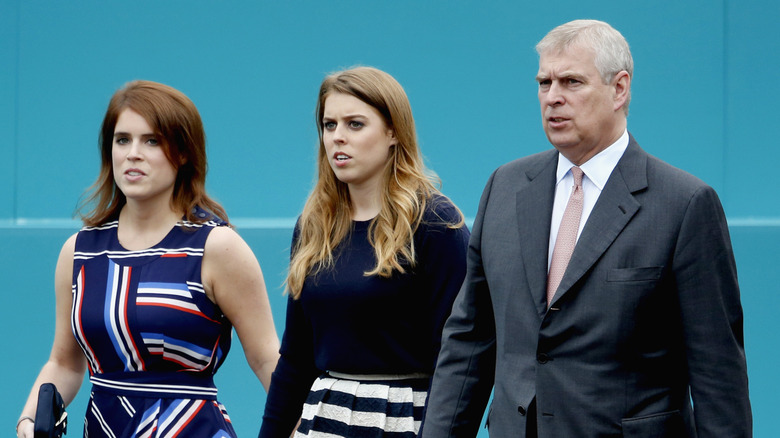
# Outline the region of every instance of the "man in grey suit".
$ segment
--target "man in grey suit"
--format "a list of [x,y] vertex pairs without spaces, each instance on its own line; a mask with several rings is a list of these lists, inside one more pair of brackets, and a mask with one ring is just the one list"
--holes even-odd
[[[555,149],[510,162],[494,171],[484,190],[470,240],[467,275],[444,331],[442,348],[432,384],[422,436],[426,438],[475,436],[491,392],[493,397],[486,423],[491,437],[751,437],[752,424],[742,330],[743,322],[736,268],[724,213],[715,191],[700,180],[647,154],[626,130],[633,62],[624,36],[603,21],[579,20],[554,28],[539,44],[538,94],[545,133]],[[558,228],[572,230],[570,260],[555,246],[567,247]],[[576,213],[575,222],[565,218],[569,202]],[[583,175],[581,184],[573,188],[574,175]]]

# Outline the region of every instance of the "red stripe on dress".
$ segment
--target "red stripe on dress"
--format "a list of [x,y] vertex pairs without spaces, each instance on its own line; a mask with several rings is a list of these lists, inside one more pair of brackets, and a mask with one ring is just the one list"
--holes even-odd
[[[83,325],[82,321],[83,309],[83,292],[85,289],[84,282],[85,284],[85,267],[82,265],[78,275],[81,285],[81,289],[78,293],[78,319],[77,317],[78,324],[79,336],[84,343],[89,352],[91,360],[86,361],[91,375],[95,373],[102,373],[102,369],[92,347],[83,332]],[[97,368],[98,369],[92,369],[92,364],[93,360]]]
[[186,427],[197,415],[200,410],[202,409],[206,402],[205,400],[200,400],[196,403],[200,404],[190,416],[187,420],[187,421],[182,424],[178,431],[177,430],[173,436],[172,434],[172,438],[174,438],[178,436]]
[[221,324],[220,322],[210,318],[201,312],[186,308],[169,304],[155,303],[138,303],[137,301],[136,306],[152,306],[163,307],[178,310],[185,312],[202,317],[212,322],[217,324]]

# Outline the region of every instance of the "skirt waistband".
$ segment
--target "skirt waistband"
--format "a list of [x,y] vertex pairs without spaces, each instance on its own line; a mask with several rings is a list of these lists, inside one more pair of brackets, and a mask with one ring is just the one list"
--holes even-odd
[[393,374],[353,374],[331,371],[327,371],[327,375],[334,378],[346,380],[363,381],[390,381],[409,380],[430,379],[431,375],[426,373]]

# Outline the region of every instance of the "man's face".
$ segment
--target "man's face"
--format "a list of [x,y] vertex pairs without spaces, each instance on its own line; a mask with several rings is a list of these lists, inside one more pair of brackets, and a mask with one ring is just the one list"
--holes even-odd
[[591,49],[575,46],[559,51],[540,54],[539,69],[537,80],[539,84],[538,95],[541,107],[543,128],[551,144],[573,163],[580,165],[609,146],[622,134],[625,127],[625,116],[621,108],[624,101],[618,97],[620,87],[616,86],[621,75],[617,75],[609,84],[604,84],[594,62],[594,54]]

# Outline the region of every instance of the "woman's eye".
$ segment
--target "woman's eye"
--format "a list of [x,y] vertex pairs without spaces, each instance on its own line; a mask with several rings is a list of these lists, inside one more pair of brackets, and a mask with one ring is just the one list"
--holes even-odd
[[156,138],[151,138],[147,140],[147,143],[150,145],[155,146],[159,145],[159,143]]
[[331,121],[325,121],[327,122],[323,122],[323,128],[326,130],[330,131],[336,128],[336,123]]
[[125,137],[120,137],[115,139],[116,144],[123,145],[127,144],[129,143],[129,139]]
[[365,125],[361,122],[357,121],[350,121],[349,124],[350,128],[357,129],[359,129]]

